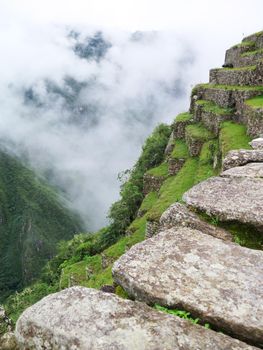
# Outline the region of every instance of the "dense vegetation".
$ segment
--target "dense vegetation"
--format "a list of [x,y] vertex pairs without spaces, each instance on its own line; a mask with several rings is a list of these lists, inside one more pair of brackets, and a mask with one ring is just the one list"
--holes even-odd
[[56,244],[62,239],[68,239],[72,238],[74,234],[83,228],[78,217],[70,212],[66,207],[66,203],[58,195],[54,190],[43,181],[35,176],[34,172],[25,167],[16,158],[11,156],[3,151],[0,151],[0,200],[1,204],[0,219],[0,300],[2,299],[12,291],[17,290],[30,283],[39,276],[40,271],[46,262],[56,254]]

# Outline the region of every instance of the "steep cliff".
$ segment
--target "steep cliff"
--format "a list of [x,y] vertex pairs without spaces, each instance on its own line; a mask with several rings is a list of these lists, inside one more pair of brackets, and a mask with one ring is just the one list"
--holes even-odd
[[[164,147],[162,135],[167,133],[156,130],[153,138],[146,142],[141,157],[122,187],[121,200],[113,205],[111,213],[112,225],[92,236],[79,235],[61,248],[59,254],[47,265],[43,278],[28,291],[9,298],[6,304],[7,311],[14,319],[28,306],[39,299],[37,291],[41,283],[51,284],[56,291],[73,286],[81,286],[114,292],[119,296],[144,302],[162,311],[166,311],[213,329],[209,330],[186,322],[131,301],[124,301],[115,296],[85,288],[75,287],[48,297],[27,310],[18,321],[16,334],[22,348],[42,349],[39,344],[46,342],[51,348],[57,344],[78,349],[109,349],[109,344],[115,349],[152,349],[154,345],[159,349],[206,349],[252,349],[251,344],[261,347],[263,343],[262,325],[263,313],[262,307],[263,215],[263,139],[253,140],[263,135],[263,31],[243,39],[242,43],[231,48],[226,52],[225,67],[210,70],[210,83],[197,85],[192,91],[190,109],[176,117],[171,126],[171,134]],[[79,313],[82,321],[77,321],[72,315]],[[218,334],[218,330],[229,335]],[[60,339],[62,332],[66,338]],[[234,339],[244,340],[247,344]]]

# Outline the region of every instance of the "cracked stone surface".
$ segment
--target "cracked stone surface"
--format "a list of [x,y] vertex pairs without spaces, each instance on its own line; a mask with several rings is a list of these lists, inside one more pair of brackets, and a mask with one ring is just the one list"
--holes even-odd
[[186,310],[206,321],[240,338],[250,340],[259,344],[263,342],[263,252],[244,248],[238,245],[215,238],[196,230],[188,228],[177,227],[161,232],[155,236],[134,246],[113,265],[113,275],[115,282],[121,285],[132,297],[150,304],[156,303],[174,308]]
[[245,164],[253,162],[263,162],[263,150],[259,149],[249,150],[245,150],[241,149],[239,150],[234,150],[229,152],[226,156],[223,161],[223,170],[227,170],[234,167],[239,166],[245,165]]
[[186,203],[189,206],[205,212],[209,215],[214,215],[221,221],[230,221],[232,220],[247,224],[250,224],[262,229],[263,225],[263,179],[259,178],[239,177],[213,177],[200,183],[193,187],[183,195],[183,199]]
[[233,237],[231,233],[221,228],[212,225],[200,219],[197,214],[192,212],[184,205],[179,203],[175,203],[168,208],[162,215],[160,219],[160,226],[159,230],[167,229],[171,228],[175,226],[188,227],[199,230],[214,237],[228,241],[233,241]]
[[82,287],[73,287],[47,297],[25,311],[19,319],[16,329],[16,335],[20,343],[21,349],[70,350],[127,350],[159,350],[163,349],[170,350],[211,350],[223,350],[253,349],[253,347],[229,337],[190,323],[190,322],[155,310],[142,303],[122,299],[114,295]]
[[220,176],[225,177],[245,177],[258,178],[262,178],[263,180],[263,163],[249,163],[245,165],[237,167],[231,168],[223,172],[222,172]]

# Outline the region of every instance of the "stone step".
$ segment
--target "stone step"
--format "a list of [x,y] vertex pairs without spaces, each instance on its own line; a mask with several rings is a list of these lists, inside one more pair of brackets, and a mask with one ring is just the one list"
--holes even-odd
[[241,114],[244,107],[244,101],[263,94],[263,86],[259,87],[243,86],[231,86],[208,84],[202,84],[196,86],[192,91],[190,111],[194,114],[195,105],[198,100],[207,100],[213,102],[220,107],[227,108],[236,108]]
[[186,113],[182,113],[178,115],[175,119],[174,123],[172,124],[173,136],[174,139],[185,139],[185,130],[186,126],[187,126],[194,123],[193,115],[187,112]]
[[223,108],[210,101],[204,100],[197,100],[194,105],[194,118],[196,122],[201,122],[205,127],[216,135],[219,135],[220,125],[223,121],[234,119],[233,112],[234,114],[234,110],[230,108]]
[[229,152],[226,156],[223,161],[223,165],[222,166],[223,170],[227,170],[231,168],[244,165],[250,163],[255,163],[255,162],[259,163],[263,162],[263,150],[261,149],[247,150],[240,149],[238,150],[233,150]]
[[242,177],[259,178],[263,179],[263,162],[261,163],[249,163],[243,166],[239,166],[223,171],[220,176],[223,177],[238,177],[238,178]]
[[113,275],[115,282],[122,286],[132,298],[152,304],[157,303],[172,308],[184,309],[221,330],[241,339],[261,345],[263,341],[263,307],[262,303],[263,291],[263,252],[244,248],[236,244],[215,238],[196,230],[184,227],[175,227],[164,231],[151,238],[134,246],[113,265]]
[[210,84],[224,85],[243,86],[263,86],[263,61],[253,66],[246,67],[240,68],[226,68],[210,69],[210,76],[209,80]]
[[208,349],[221,350],[225,349],[232,350],[244,349],[251,350],[256,348],[222,334],[217,333],[200,326],[192,324],[188,321],[155,310],[142,303],[122,299],[112,294],[81,287],[74,287],[48,296],[26,310],[17,322],[16,334],[21,350],[59,349],[70,350],[111,350],[152,350],[156,349],[177,350],[203,350]]
[[228,241],[233,241],[233,237],[231,233],[217,226],[208,223],[200,219],[200,217],[195,213],[191,211],[184,205],[180,203],[174,203],[163,213],[160,219],[158,231],[160,231],[172,228],[176,226],[184,227],[188,227],[190,228],[199,230],[204,233],[223,240]]
[[246,224],[252,225],[257,228],[263,233],[263,179],[258,178],[240,177],[242,178],[212,177],[205,181],[198,184],[192,188],[183,195],[183,199],[186,203],[189,206],[216,217],[221,221],[237,221]]

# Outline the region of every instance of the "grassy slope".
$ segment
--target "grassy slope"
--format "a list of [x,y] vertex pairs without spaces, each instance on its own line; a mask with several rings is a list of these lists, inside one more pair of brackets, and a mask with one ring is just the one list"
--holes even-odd
[[34,173],[22,165],[19,161],[12,157],[1,151],[0,154],[0,200],[1,204],[0,247],[0,298],[11,291],[32,282],[38,276],[41,269],[47,260],[51,258],[56,252],[56,243],[62,239],[69,239],[77,232],[81,231],[81,226],[79,220],[67,209],[53,189],[36,177]]

